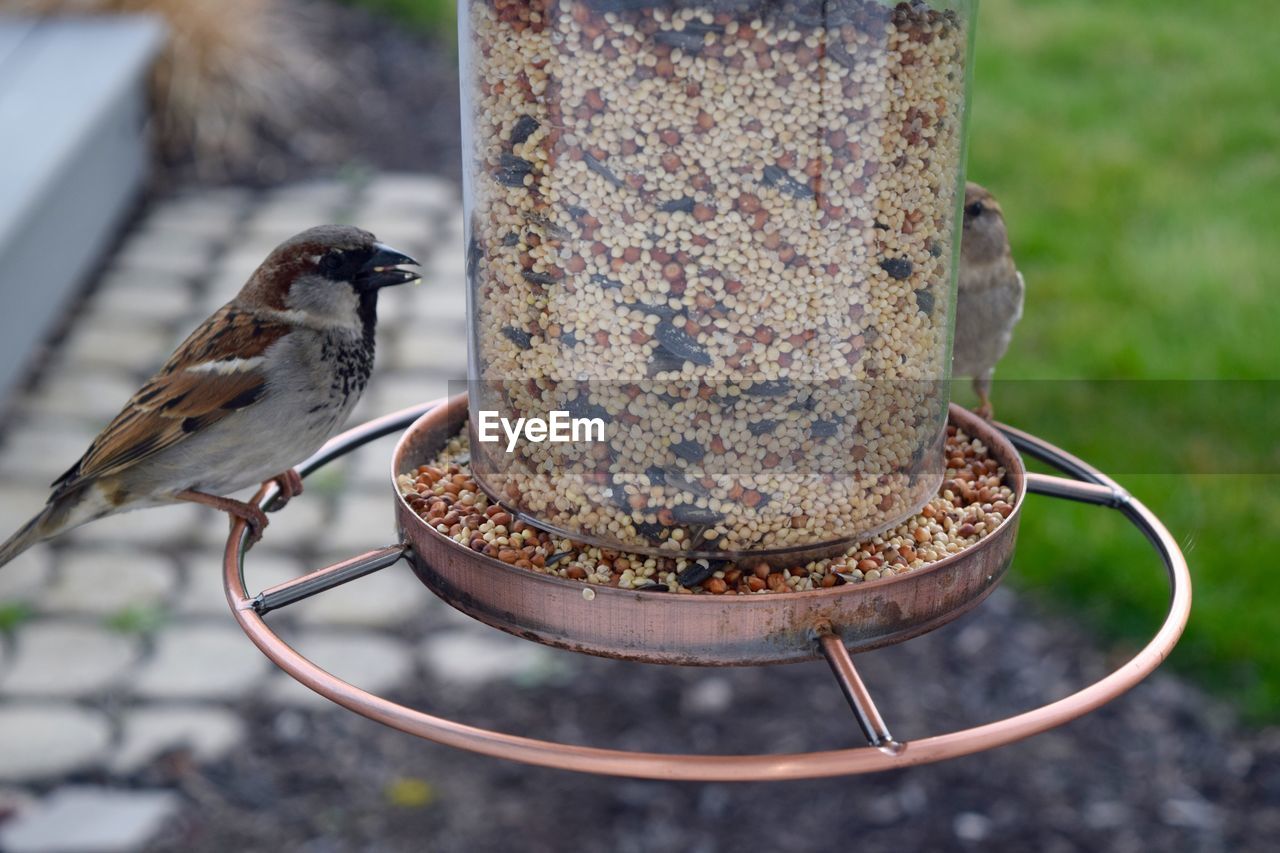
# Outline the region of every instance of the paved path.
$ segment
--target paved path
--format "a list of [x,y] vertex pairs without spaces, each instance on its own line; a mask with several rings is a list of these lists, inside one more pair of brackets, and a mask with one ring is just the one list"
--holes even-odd
[[[175,751],[210,762],[243,744],[242,709],[256,705],[313,707],[322,701],[271,667],[230,620],[217,571],[227,522],[204,508],[181,506],[121,516],[84,527],[50,546],[40,546],[0,572],[0,813],[17,808],[19,817],[0,826],[0,849],[130,849],[176,805],[173,797],[111,788]],[[268,191],[204,190],[153,204],[125,241],[49,359],[37,387],[12,404],[13,416],[0,442],[0,533],[14,530],[41,505],[49,482],[69,466],[133,391],[200,320],[231,297],[273,246],[295,232],[326,220],[356,223],[424,261],[424,285],[389,292],[382,297],[376,373],[351,423],[445,394],[447,381],[465,376],[465,310],[460,203],[455,186],[430,176],[387,174],[360,183],[312,182]],[[414,676],[431,659],[417,652],[422,640],[405,621],[433,603],[409,572],[391,570],[344,590],[299,605],[281,618],[298,648],[326,667],[372,690],[386,690]],[[250,561],[249,583],[257,589],[392,539],[393,532],[386,491],[388,447],[385,441],[310,480],[305,496],[276,517]],[[86,820],[101,823],[100,837],[62,837],[58,828]],[[103,785],[39,795],[67,776],[97,778]],[[107,811],[130,826],[97,820]]]

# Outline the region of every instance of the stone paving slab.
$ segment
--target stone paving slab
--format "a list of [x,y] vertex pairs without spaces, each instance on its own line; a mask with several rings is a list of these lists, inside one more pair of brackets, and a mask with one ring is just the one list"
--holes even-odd
[[180,625],[163,628],[155,638],[153,655],[142,664],[130,686],[135,695],[151,700],[200,700],[212,702],[226,702],[245,697],[261,684],[268,672],[271,664],[245,637],[237,626],[228,621]]
[[431,634],[419,647],[419,657],[434,682],[451,689],[474,690],[492,681],[513,680],[532,683],[544,680],[566,665],[566,659],[551,649],[489,629],[477,622],[470,625],[461,624],[456,628]]
[[112,724],[106,713],[66,702],[25,702],[7,698],[0,706],[0,757],[0,781],[48,780],[98,765],[107,756],[112,740]]
[[18,482],[16,478],[6,477],[0,490],[0,528],[7,532],[16,530],[24,524],[40,510],[48,496],[48,487],[28,482]]
[[40,600],[41,609],[49,612],[94,614],[108,616],[131,610],[162,607],[167,603],[177,586],[177,568],[172,559],[146,551],[117,548],[96,547],[68,549],[60,557],[56,579]]
[[110,288],[101,290],[88,303],[86,310],[91,312],[90,318],[101,322],[105,328],[107,319],[119,322],[121,326],[135,326],[164,325],[170,323],[174,316],[181,316],[191,308],[194,302],[194,290],[184,280],[176,279],[171,287],[157,288],[146,282],[135,283],[126,278]]
[[205,514],[205,508],[185,501],[164,506],[118,514],[75,529],[65,541],[88,550],[104,546],[119,551],[143,541],[155,549],[190,541],[207,523],[211,516]]
[[40,599],[51,582],[53,563],[53,556],[48,545],[40,545],[19,556],[0,573],[0,606],[18,607],[32,604]]
[[128,853],[137,849],[155,834],[179,806],[179,797],[171,791],[118,791],[98,787],[77,786],[64,788],[54,792],[29,811],[19,813],[15,819],[0,828],[0,847],[12,853]]
[[[225,617],[228,612],[221,569],[222,550],[221,544],[192,548],[183,555],[187,565],[183,586],[174,607],[174,619],[182,619],[189,615],[201,614],[216,618]],[[295,554],[275,550],[268,544],[263,544],[251,550],[246,562],[246,582],[251,595],[306,573],[306,564]],[[211,513],[209,523],[225,534],[223,519]]]
[[13,660],[0,680],[0,692],[16,697],[75,698],[94,695],[122,681],[142,655],[141,639],[94,625],[62,620],[41,620],[22,630],[17,639]]
[[[64,421],[42,427],[31,421],[11,430],[0,452],[0,470],[4,471],[6,484],[20,481],[43,489],[70,467],[97,434],[92,424]],[[40,507],[35,505],[30,508],[32,513]]]
[[397,537],[390,483],[390,469],[387,460],[383,458],[384,476],[381,490],[367,494],[358,494],[345,497],[336,516],[324,532],[320,540],[325,551],[331,554],[353,556],[359,553],[394,542]]
[[[326,671],[374,694],[384,693],[398,686],[412,676],[414,668],[413,654],[401,640],[377,633],[364,631],[343,631],[324,628],[291,633],[288,638],[291,646]],[[269,700],[279,705],[323,709],[329,702],[281,671],[273,674],[265,693]]]
[[138,771],[163,754],[176,750],[186,751],[198,761],[214,761],[225,755],[244,739],[245,724],[235,712],[227,709],[191,704],[135,705],[125,713],[122,721],[119,747],[108,763],[112,773],[125,775]]
[[122,372],[98,367],[85,367],[64,372],[52,377],[40,393],[28,398],[23,408],[29,414],[41,420],[64,418],[91,422],[105,426],[119,411],[137,389],[138,383]]
[[[109,323],[89,326],[69,340],[59,354],[60,360],[65,360],[65,368],[69,370],[81,369],[87,366],[116,368],[125,373],[140,374],[154,372],[163,362],[174,336],[165,325],[128,324],[114,320]],[[191,304],[191,298],[186,298],[183,303]],[[82,445],[73,457],[84,450]],[[135,288],[135,292],[141,292],[142,288]]]

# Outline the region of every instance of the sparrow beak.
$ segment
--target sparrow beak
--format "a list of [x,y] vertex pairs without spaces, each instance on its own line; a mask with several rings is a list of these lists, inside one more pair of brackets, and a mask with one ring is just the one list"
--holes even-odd
[[398,268],[402,264],[418,265],[417,261],[409,256],[384,244],[374,243],[373,254],[360,270],[356,277],[355,282],[359,289],[369,291],[410,282],[420,278],[420,274],[414,271]]

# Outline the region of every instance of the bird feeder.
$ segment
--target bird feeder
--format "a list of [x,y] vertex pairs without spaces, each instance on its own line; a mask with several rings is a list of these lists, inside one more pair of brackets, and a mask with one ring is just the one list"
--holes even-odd
[[[1178,640],[1190,609],[1186,562],[1161,522],[1103,473],[1046,442],[947,404],[974,2],[958,0],[888,4],[874,0],[470,0],[459,4],[470,347],[469,394],[382,418],[339,436],[299,469],[304,475],[377,437],[403,431],[387,473],[398,541],[253,595],[244,584],[245,524],[234,524],[223,562],[227,597],[245,634],[285,672],[339,705],[413,735],[489,755],[564,769],[668,780],[772,780],[860,773],[926,763],[1010,743],[1072,720],[1125,692],[1154,669]],[[432,593],[483,623],[533,642],[605,657],[665,664],[741,666],[826,658],[869,746],[799,754],[693,755],[641,753],[531,739],[436,717],[361,690],[317,667],[282,640],[265,618],[274,611],[405,559]],[[1024,502],[1032,494],[1113,508],[1145,534],[1168,570],[1172,593],[1165,623],[1135,658],[1071,696],[1001,721],[910,741],[895,737],[854,666],[853,654],[918,637],[979,605],[1009,569]],[[981,536],[921,561],[824,586],[736,590],[584,579],[499,558],[488,545],[429,522],[396,479],[432,462],[459,430],[470,434],[470,468],[481,490],[521,523],[590,546],[638,555],[639,560],[750,566],[770,577],[888,531],[937,496],[951,461],[942,453],[949,426],[982,444],[1009,495]],[[1022,453],[1039,459],[1065,476],[1027,472]],[[265,506],[277,496],[273,486],[255,498]],[[559,416],[569,440],[552,439]]]
[[[877,0],[712,0],[702,3],[637,0],[476,0],[460,4],[472,388],[470,394],[473,469],[484,490],[522,518],[579,540],[640,553],[784,562],[832,552],[904,522],[937,491],[945,466],[941,450],[946,417],[973,5],[968,2],[886,4]],[[553,423],[558,415],[569,440],[507,440],[498,424]]]
[[[224,555],[224,584],[234,616],[249,638],[279,667],[313,691],[352,711],[415,736],[488,755],[561,769],[652,779],[726,781],[795,779],[855,774],[912,766],[978,752],[1035,735],[1088,713],[1132,688],[1160,664],[1179,639],[1190,611],[1191,592],[1188,568],[1175,540],[1152,513],[1101,471],[1044,441],[1009,427],[997,427],[953,406],[950,420],[988,444],[1016,487],[1015,511],[1000,528],[977,544],[922,569],[879,580],[784,595],[689,595],[600,587],[513,567],[458,543],[422,520],[395,486],[396,476],[433,457],[467,419],[467,400],[437,401],[376,420],[340,435],[298,469],[304,476],[376,438],[403,431],[387,474],[399,533],[398,541],[252,595],[245,584],[243,566],[248,532],[244,521],[234,522]],[[422,582],[448,604],[489,625],[534,642],[617,659],[715,666],[791,662],[825,657],[869,746],[794,754],[718,755],[645,753],[535,739],[485,729],[428,714],[365,691],[321,669],[287,644],[267,622],[267,614],[393,565],[406,559]],[[978,605],[1002,579],[1009,565],[1024,498],[1032,494],[1118,510],[1149,540],[1167,572],[1171,591],[1168,613],[1158,631],[1137,654],[1097,681],[1064,698],[1002,720],[909,741],[896,738],[857,671],[851,653],[904,641],[947,623]],[[1067,475],[1057,476],[1025,471],[1020,454],[1026,454]],[[278,495],[277,485],[263,488],[252,500],[267,508]]]

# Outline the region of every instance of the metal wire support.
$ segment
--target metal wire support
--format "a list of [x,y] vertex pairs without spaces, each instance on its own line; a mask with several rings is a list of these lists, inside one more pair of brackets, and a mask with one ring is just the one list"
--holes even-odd
[[[1150,542],[1163,561],[1171,588],[1167,616],[1153,637],[1136,655],[1103,678],[1062,699],[1004,719],[958,731],[902,742],[894,739],[838,635],[819,625],[813,639],[827,660],[870,745],[865,747],[792,754],[719,755],[645,753],[562,744],[482,729],[423,713],[370,694],[320,669],[284,642],[262,619],[266,613],[394,564],[405,552],[406,545],[393,544],[278,585],[255,596],[248,593],[242,572],[247,528],[243,521],[235,522],[224,553],[224,585],[233,614],[246,634],[274,663],[304,685],[345,708],[415,736],[483,754],[548,767],[636,778],[696,781],[760,781],[826,777],[882,771],[953,758],[1016,742],[1078,718],[1125,693],[1159,666],[1179,639],[1190,613],[1191,585],[1187,564],[1173,537],[1154,514],[1103,473],[1059,448],[1028,434],[1001,424],[1000,428],[1020,451],[1061,471],[1066,477],[1026,473],[1027,492],[1119,510]],[[297,469],[304,475],[370,441],[403,429],[444,400],[438,400],[373,421],[338,436]],[[259,504],[274,498],[275,486],[264,487],[254,499]]]

